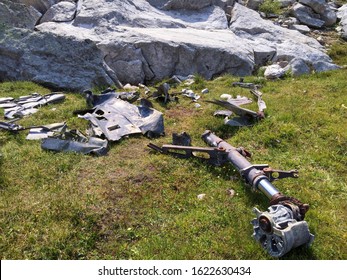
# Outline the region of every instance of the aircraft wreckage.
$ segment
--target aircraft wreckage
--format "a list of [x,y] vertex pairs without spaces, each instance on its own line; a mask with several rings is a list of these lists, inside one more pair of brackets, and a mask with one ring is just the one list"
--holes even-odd
[[[119,92],[109,89],[96,96],[90,91],[85,91],[84,95],[89,108],[73,112],[78,116],[89,121],[90,125],[90,131],[87,137],[77,130],[69,130],[65,122],[46,125],[23,127],[15,123],[19,118],[37,112],[37,108],[47,104],[64,101],[65,97],[62,93],[54,93],[43,96],[35,93],[29,96],[24,96],[17,99],[5,98],[0,98],[0,107],[5,109],[5,118],[13,120],[6,122],[0,122],[0,128],[13,132],[29,130],[28,140],[42,139],[41,146],[44,150],[59,151],[72,151],[85,154],[104,155],[108,152],[108,141],[117,141],[128,135],[141,133],[149,137],[164,135],[164,122],[162,113],[152,108],[151,102],[146,99],[142,99],[139,106],[131,104],[140,97],[136,92]],[[169,154],[181,158],[198,157],[218,166],[230,163],[238,170],[241,176],[253,190],[262,192],[270,201],[268,210],[263,212],[254,207],[253,211],[256,216],[252,221],[253,229],[253,236],[272,257],[281,257],[297,246],[312,244],[314,237],[309,230],[308,223],[303,219],[310,206],[294,198],[281,193],[271,182],[284,178],[298,178],[298,170],[285,171],[272,169],[266,164],[252,164],[246,159],[252,155],[242,147],[236,148],[231,145],[210,131],[205,131],[201,137],[211,148],[191,146],[191,139],[187,133],[173,134],[173,144],[160,147],[150,143],[149,147],[164,154]],[[250,126],[265,117],[266,104],[262,99],[262,94],[256,85],[241,81],[232,85],[248,88],[257,101],[258,108],[257,112],[241,107],[253,101],[240,95],[235,98],[227,95],[221,96],[222,100],[214,100],[206,101],[223,107],[228,110],[214,112],[216,116],[225,116],[225,124],[233,126]],[[169,87],[164,84],[152,98],[162,97],[165,102],[176,100],[169,93]],[[195,155],[196,151],[199,155],[206,152],[207,156],[203,158]],[[189,97],[195,97],[194,92]],[[230,115],[237,115],[230,119]]]
[[295,178],[299,176],[296,170],[287,171],[275,170],[271,168],[266,164],[252,164],[245,158],[251,156],[243,147],[237,148],[234,147],[217,136],[210,131],[203,132],[202,138],[211,148],[188,146],[175,144],[189,144],[191,141],[187,135],[183,133],[182,137],[175,135],[174,145],[164,145],[160,147],[150,143],[149,147],[164,154],[169,154],[181,158],[197,157],[206,161],[205,157],[195,156],[195,152],[208,154],[208,159],[209,163],[219,166],[230,163],[238,170],[241,176],[252,189],[260,191],[270,199],[270,205],[267,211],[261,212],[256,208],[252,209],[257,217],[252,221],[254,231],[253,236],[265,249],[272,257],[280,257],[287,253],[294,248],[305,244],[310,245],[315,237],[310,233],[308,225],[306,221],[304,221],[305,215],[309,208],[309,205],[302,202],[295,198],[284,195],[271,183],[275,180],[290,177]]
[[[190,137],[187,133],[177,134],[173,134],[173,144],[160,147],[150,143],[148,146],[153,149],[164,154],[169,154],[181,158],[185,158],[196,157],[203,160],[207,160],[211,164],[218,166],[231,163],[238,171],[247,184],[251,186],[252,190],[262,192],[271,201],[267,211],[262,212],[256,208],[252,209],[257,217],[251,221],[254,230],[253,236],[272,257],[280,257],[297,247],[303,245],[310,245],[314,239],[314,235],[310,233],[308,223],[304,220],[305,215],[309,208],[308,204],[303,203],[296,198],[287,196],[279,191],[272,183],[275,180],[286,178],[298,178],[298,170],[283,171],[270,168],[268,164],[252,164],[246,159],[252,155],[242,147],[236,148],[214,134],[210,131],[205,131],[201,138],[212,148],[198,147],[191,146],[191,141]],[[256,97],[259,111],[256,112],[239,106],[250,103],[252,101],[242,97],[233,98],[227,95],[227,100],[220,100],[206,101],[224,107],[230,111],[222,113],[226,115],[225,124],[233,126],[249,126],[264,118],[265,114],[266,105],[262,98],[262,94],[256,85],[240,81],[232,85],[251,89],[251,93]],[[207,153],[207,157],[202,157],[195,154]],[[233,113],[238,116],[231,119],[227,118]],[[220,114],[217,111],[215,115]]]

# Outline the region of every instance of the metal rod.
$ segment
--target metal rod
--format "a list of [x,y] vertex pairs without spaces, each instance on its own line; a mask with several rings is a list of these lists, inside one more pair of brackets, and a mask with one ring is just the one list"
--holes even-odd
[[274,186],[273,186],[263,172],[252,165],[245,157],[241,155],[239,151],[234,147],[211,132],[207,130],[203,133],[202,138],[208,145],[219,148],[223,148],[228,154],[228,159],[235,167],[241,174],[250,185],[264,193],[270,200],[276,195],[281,192]]

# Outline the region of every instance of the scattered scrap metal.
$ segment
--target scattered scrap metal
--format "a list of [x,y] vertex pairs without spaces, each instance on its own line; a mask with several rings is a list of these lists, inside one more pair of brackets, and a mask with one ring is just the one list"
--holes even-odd
[[91,128],[90,135],[86,136],[76,130],[71,130],[67,128],[66,123],[61,123],[45,125],[37,125],[24,127],[16,123],[21,117],[37,112],[40,106],[61,101],[65,99],[65,95],[61,93],[52,93],[43,96],[37,93],[15,99],[10,97],[0,99],[0,108],[5,108],[5,117],[13,120],[0,122],[0,128],[12,132],[17,132],[25,130],[29,130],[26,140],[42,140],[41,147],[46,150],[61,152],[72,151],[85,154],[105,155],[108,150],[108,141],[118,141],[123,137],[128,135],[141,133],[149,137],[156,137],[164,134],[164,122],[162,113],[152,108],[153,106],[149,100],[142,99],[139,106],[136,106],[131,103],[139,99],[139,93],[135,91],[125,92],[117,92],[112,89],[107,89],[98,95],[94,95],[91,91],[85,91],[84,94],[87,104],[92,109],[82,110],[78,110],[79,117],[90,121]]
[[[174,87],[180,84],[184,83],[184,85],[188,86],[192,85],[195,81],[195,76],[191,75],[190,75],[186,77],[177,75],[173,75],[168,81],[163,83],[156,87],[156,91],[152,94],[148,96],[165,104],[169,102],[177,102],[178,100],[178,95],[186,96],[187,97],[192,99],[192,101],[196,102],[200,97],[198,94],[194,93],[194,91],[190,89],[184,89],[183,88],[181,92],[170,92],[171,87],[174,86]],[[202,93],[208,93],[208,89],[204,89]]]
[[20,118],[27,115],[33,114],[37,112],[39,107],[43,106],[47,104],[51,104],[65,100],[65,95],[59,92],[54,92],[43,96],[37,93],[32,94],[27,96],[22,96],[16,99],[10,97],[4,98],[0,98],[0,108],[4,108],[4,117],[8,119]]
[[[150,143],[149,147],[164,154],[169,154],[181,158],[197,157],[210,163],[219,166],[230,163],[237,169],[242,177],[251,187],[254,191],[260,191],[270,199],[270,205],[267,211],[262,212],[255,208],[253,210],[257,217],[252,221],[254,231],[253,236],[272,257],[280,257],[287,253],[294,248],[305,244],[310,245],[315,237],[310,233],[307,222],[304,221],[305,215],[309,208],[307,204],[302,203],[298,199],[284,195],[270,183],[276,180],[289,177],[293,178],[297,178],[298,174],[297,170],[285,171],[272,169],[266,164],[255,165],[250,163],[246,158],[252,156],[243,147],[236,148],[226,142],[214,134],[210,131],[204,131],[202,138],[211,148],[198,147],[190,146],[191,141],[188,135],[175,136],[174,139],[179,139],[179,141],[175,141],[173,145],[164,145],[160,147]],[[195,152],[208,154],[208,157],[196,156]],[[179,144],[175,146],[175,142]]]
[[52,136],[56,133],[60,132],[65,128],[66,124],[65,122],[63,123],[58,123],[46,125],[34,126],[24,127],[20,125],[15,123],[19,119],[15,119],[7,122],[4,122],[0,121],[0,128],[11,132],[18,132],[20,131],[29,130],[29,133],[26,138],[28,140],[38,140],[46,138]]
[[60,102],[65,100],[65,94],[58,92],[52,92],[52,93],[44,95],[43,96],[37,93],[32,94],[27,96],[22,96],[17,99],[10,97],[0,98],[0,108],[4,108],[4,117],[12,120],[8,121],[0,121],[0,128],[11,132],[15,133],[20,131],[29,130],[29,133],[26,138],[28,140],[37,140],[53,136],[54,134],[62,131],[66,127],[66,123],[59,123],[44,125],[35,125],[24,127],[16,123],[19,120],[23,117],[33,114],[37,112],[39,107],[49,104]]

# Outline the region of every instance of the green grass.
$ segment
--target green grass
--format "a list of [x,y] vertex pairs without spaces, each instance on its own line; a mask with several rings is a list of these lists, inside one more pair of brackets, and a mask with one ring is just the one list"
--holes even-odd
[[259,11],[263,12],[267,14],[280,14],[281,12],[281,5],[279,1],[275,0],[265,0],[259,7]]
[[339,40],[338,40],[330,47],[328,51],[328,55],[339,65],[347,65],[347,42],[341,39]]
[[[346,159],[347,143],[347,91],[346,68],[342,70],[276,81],[268,81],[255,77],[246,77],[245,81],[260,82],[263,86],[262,91],[267,104],[266,119],[252,127],[237,129],[225,126],[222,119],[213,117],[213,112],[219,107],[202,101],[219,97],[223,93],[250,96],[247,89],[231,87],[231,83],[239,79],[229,76],[223,76],[212,81],[199,81],[195,88],[208,87],[211,93],[202,96],[201,107],[197,110],[188,98],[181,97],[179,102],[165,106],[154,102],[155,107],[164,113],[166,136],[151,140],[141,136],[134,136],[112,144],[108,155],[104,157],[94,157],[71,153],[53,153],[41,150],[39,142],[25,140],[26,132],[16,134],[0,131],[0,247],[0,259],[271,259],[251,237],[252,229],[250,222],[253,218],[252,207],[267,210],[268,201],[263,194],[253,192],[239,179],[229,179],[238,175],[231,166],[213,167],[195,159],[185,160],[159,154],[146,147],[150,141],[158,145],[171,143],[171,133],[186,131],[192,136],[194,145],[206,146],[200,138],[205,129],[210,129],[233,145],[246,147],[253,154],[252,163],[269,163],[272,167],[282,169],[300,169],[300,179],[287,179],[274,183],[286,195],[294,196],[311,206],[306,218],[311,231],[317,237],[310,248],[298,248],[285,255],[282,259],[347,259],[347,228],[346,221],[347,177]],[[66,121],[70,128],[87,129],[87,123],[72,114],[72,110],[85,108],[85,102],[79,94],[66,93],[68,99],[63,103],[42,107],[37,114],[25,118],[18,123],[26,126]],[[0,83],[0,97],[25,95],[36,91],[42,94],[49,93],[48,89],[28,82]],[[227,189],[234,189],[237,195],[232,198],[227,195]],[[205,199],[198,200],[197,195],[206,193]],[[256,104],[251,104],[249,108],[256,109]]]

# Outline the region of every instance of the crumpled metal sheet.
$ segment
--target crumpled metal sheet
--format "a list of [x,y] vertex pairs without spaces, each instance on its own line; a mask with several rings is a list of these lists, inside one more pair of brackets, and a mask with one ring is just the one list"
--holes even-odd
[[58,152],[73,152],[85,154],[91,154],[99,156],[106,155],[108,151],[108,141],[100,138],[92,137],[87,138],[77,130],[71,130],[62,133],[56,136],[47,138],[42,140],[41,144],[41,148],[45,150],[53,151]]
[[117,95],[113,93],[107,93],[100,95],[93,95],[93,103],[94,107],[92,113],[88,113],[79,117],[90,121],[93,133],[95,136],[104,137],[111,141],[119,141],[123,136],[142,133],[152,137],[164,134],[164,122],[162,113],[152,108],[144,106],[137,106],[129,103],[129,102],[119,99]]
[[4,116],[8,119],[12,119],[18,117],[20,118],[24,116],[36,113],[38,110],[37,108],[42,106],[48,104],[59,102],[65,100],[65,95],[61,93],[53,93],[45,95],[41,95],[37,93],[32,94],[27,96],[22,96],[17,99],[14,99],[10,97],[6,98],[2,98],[0,101],[0,108],[4,108]]
[[46,125],[44,125],[40,127],[31,128],[26,138],[28,140],[39,140],[50,137],[54,136],[56,133],[60,133],[66,130],[67,126],[65,122],[61,123],[57,123]]
[[[231,96],[226,99],[226,101],[235,105],[242,106],[240,105],[245,105],[249,104],[253,102],[252,99],[249,98],[245,96],[236,95],[238,96],[235,98],[231,97]],[[223,95],[221,95],[221,98],[223,98]]]

